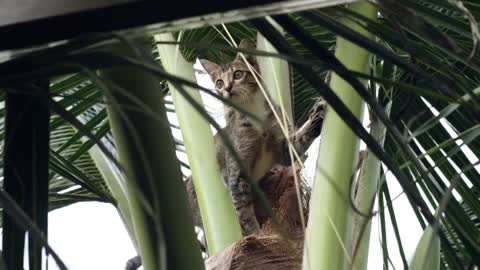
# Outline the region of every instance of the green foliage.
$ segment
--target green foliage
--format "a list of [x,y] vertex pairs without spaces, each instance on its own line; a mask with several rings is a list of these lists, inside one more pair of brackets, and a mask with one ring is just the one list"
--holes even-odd
[[[436,0],[381,0],[379,4],[379,16],[375,19],[365,17],[357,11],[340,6],[288,15],[317,43],[307,43],[290,34],[285,35],[286,45],[293,50],[288,53],[282,52],[273,56],[288,60],[293,67],[291,71],[294,121],[298,127],[306,120],[314,97],[318,97],[320,89],[328,71],[339,70],[334,61],[318,57],[318,51],[305,45],[316,44],[333,53],[337,34],[367,50],[373,55],[367,71],[347,71],[340,77],[351,82],[360,79],[369,80],[369,88],[352,87],[357,91],[367,90],[375,99],[373,105],[383,107],[388,103],[392,104],[385,144],[381,149],[404,178],[404,183],[416,188],[403,190],[409,196],[417,196],[411,202],[418,221],[425,228],[430,221],[428,212],[438,208],[443,212],[439,217],[439,239],[441,250],[441,266],[446,269],[456,269],[480,264],[478,256],[480,252],[480,174],[478,169],[480,153],[479,127],[480,111],[480,59],[474,45],[478,39],[471,36],[475,31],[475,24],[465,19],[465,11],[452,4],[458,1]],[[192,87],[195,83],[183,80],[164,72],[157,64],[138,55],[129,57],[107,53],[98,41],[136,45],[130,41],[109,36],[96,39],[89,39],[48,49],[36,54],[22,56],[22,60],[0,63],[0,89],[6,89],[16,83],[39,78],[51,78],[51,95],[57,107],[52,106],[50,150],[50,211],[76,202],[94,200],[116,204],[89,152],[96,144],[102,153],[114,166],[119,165],[115,155],[108,151],[110,126],[104,108],[106,102],[98,80],[88,74],[94,69],[120,65],[140,68],[159,78]],[[192,63],[199,56],[218,62],[228,61],[238,52],[228,44],[223,25],[177,32],[183,56]],[[386,184],[380,193],[380,209],[389,208],[389,216],[380,211],[383,247],[386,247],[388,218],[392,223],[399,249],[403,250],[397,222],[391,206],[392,201]],[[244,38],[255,40],[258,30],[250,20],[225,25],[237,42]],[[354,25],[359,25],[376,38],[372,40],[361,39],[357,32],[337,26],[339,17]],[[474,1],[462,1],[475,20],[480,19],[480,6]],[[0,109],[0,139],[4,139],[4,110],[3,105]],[[388,256],[392,253],[384,249],[384,265],[388,268]],[[318,84],[313,84],[306,78],[314,74]],[[176,141],[177,149],[184,150],[182,142]],[[409,155],[412,151],[417,156],[418,163]],[[331,104],[331,108],[342,108],[341,104]],[[419,210],[418,202],[429,207]],[[415,195],[417,187],[423,195]],[[394,129],[398,129],[401,136],[395,135]],[[453,189],[455,196],[447,196]],[[275,46],[282,45],[278,42],[271,42]],[[464,152],[467,147],[472,154]]]

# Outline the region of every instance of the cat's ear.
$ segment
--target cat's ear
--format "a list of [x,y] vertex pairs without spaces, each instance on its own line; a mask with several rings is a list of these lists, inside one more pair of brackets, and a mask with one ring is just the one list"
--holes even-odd
[[[240,49],[250,50],[254,50],[255,48],[255,46],[247,39],[242,39],[238,47]],[[258,64],[255,57],[251,55],[246,55],[244,52],[244,55],[247,61],[258,70]],[[241,53],[237,53],[236,57],[234,61],[241,61],[243,60],[240,54]]]
[[217,72],[221,67],[218,65],[208,60],[204,59],[200,59],[200,62],[203,67],[207,73],[211,76]]
[[241,49],[255,49],[255,46],[247,39],[242,39],[238,47]]

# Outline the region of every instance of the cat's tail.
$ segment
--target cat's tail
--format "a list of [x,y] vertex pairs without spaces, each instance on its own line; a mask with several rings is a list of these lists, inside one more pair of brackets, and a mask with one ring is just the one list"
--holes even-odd
[[192,218],[194,226],[201,228],[203,231],[203,225],[200,211],[196,194],[193,183],[192,176],[189,176],[184,182],[186,190],[188,197],[190,207],[192,214]]

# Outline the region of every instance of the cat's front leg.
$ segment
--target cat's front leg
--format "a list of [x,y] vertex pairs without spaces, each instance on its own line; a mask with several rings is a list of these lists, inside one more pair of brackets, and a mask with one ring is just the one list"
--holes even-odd
[[[235,209],[242,229],[243,235],[257,234],[260,230],[260,226],[256,218],[253,202],[253,198],[251,188],[251,183],[244,177],[241,174],[240,168],[233,158],[234,157],[229,157],[229,174],[227,183],[230,191]],[[248,157],[247,160],[243,159],[244,161],[248,161]]]
[[[291,139],[294,145],[297,152],[301,154],[305,154],[305,153],[315,139],[320,135],[323,124],[323,121],[325,117],[327,105],[326,101],[322,98],[318,98],[309,113],[309,117],[307,121],[295,132]],[[303,157],[306,158],[306,156]]]

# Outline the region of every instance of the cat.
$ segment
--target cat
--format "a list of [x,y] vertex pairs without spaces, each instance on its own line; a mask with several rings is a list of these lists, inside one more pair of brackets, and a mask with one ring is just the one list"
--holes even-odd
[[[258,64],[255,57],[238,53],[232,62],[223,65],[219,65],[203,58],[199,61],[214,83],[216,92],[224,98],[255,115],[262,123],[257,122],[226,104],[224,105],[226,125],[223,131],[230,139],[237,153],[244,163],[254,181],[258,180],[268,172],[274,164],[287,164],[284,146],[284,138],[271,109],[254,76],[254,72],[259,72]],[[219,134],[215,134],[215,141],[217,157],[224,180],[230,192],[237,215],[244,235],[256,234],[261,230],[255,215],[250,181],[246,178],[246,174],[240,170],[239,164],[235,161],[234,157],[226,147]],[[240,49],[251,50],[255,48],[248,40],[244,39],[239,44]],[[259,81],[260,76],[256,75]]]

